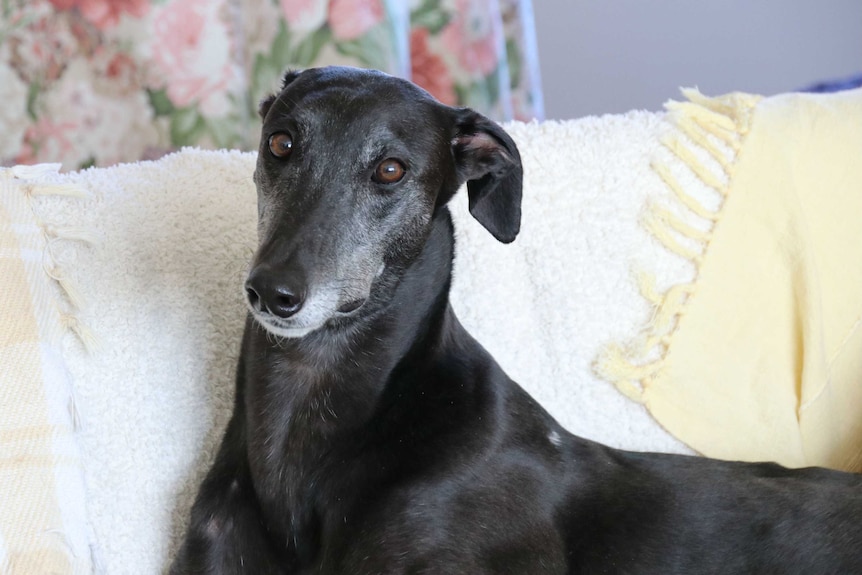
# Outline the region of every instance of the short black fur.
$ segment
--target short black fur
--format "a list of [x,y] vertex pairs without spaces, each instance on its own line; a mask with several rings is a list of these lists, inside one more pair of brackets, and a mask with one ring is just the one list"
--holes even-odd
[[[446,203],[466,181],[473,215],[500,241],[512,241],[519,230],[522,170],[516,145],[501,128],[473,111],[442,106],[412,84],[378,73],[340,67],[289,73],[280,94],[262,103],[263,130],[255,180],[259,190],[260,242],[246,285],[250,308],[238,367],[235,410],[214,463],[197,496],[188,532],[170,573],[339,574],[791,574],[862,573],[862,477],[819,469],[789,470],[773,464],[747,464],[692,457],[624,452],[571,435],[511,379],[459,323],[448,301],[455,241]],[[396,159],[406,168],[404,179],[383,187],[370,176],[384,159]],[[288,134],[294,146],[288,157],[276,157],[267,146],[272,134]]]

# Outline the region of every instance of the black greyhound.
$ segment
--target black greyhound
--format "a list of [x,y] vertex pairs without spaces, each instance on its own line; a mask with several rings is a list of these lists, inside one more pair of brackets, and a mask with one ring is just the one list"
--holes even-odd
[[683,456],[624,452],[570,435],[500,368],[491,356],[461,327],[449,303],[454,240],[447,202],[466,181],[471,214],[501,242],[511,242],[519,232],[522,168],[515,142],[498,126],[472,110],[446,107],[409,82],[375,72],[340,67],[287,73],[281,92],[262,102],[263,131],[255,177],[259,195],[259,244],[245,288],[250,308],[238,369],[235,408],[218,455],[193,505],[190,527],[171,573],[390,574],[862,574],[862,476],[819,469],[789,470],[774,464],[749,464]]

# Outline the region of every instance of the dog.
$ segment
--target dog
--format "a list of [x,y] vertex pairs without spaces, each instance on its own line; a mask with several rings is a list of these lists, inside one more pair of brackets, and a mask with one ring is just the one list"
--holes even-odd
[[322,575],[431,574],[862,574],[862,476],[815,468],[789,470],[776,464],[728,462],[680,455],[633,453],[610,448],[568,433],[498,366],[486,350],[462,328],[449,302],[455,237],[447,203],[466,182],[470,213],[499,241],[509,243],[519,235],[523,172],[518,147],[500,126],[471,109],[447,107],[410,82],[373,71],[333,67],[287,72],[280,93],[261,101],[262,137],[254,177],[258,192],[259,242],[244,288],[249,309],[237,372],[235,407],[217,456],[196,497],[186,535],[170,573]]

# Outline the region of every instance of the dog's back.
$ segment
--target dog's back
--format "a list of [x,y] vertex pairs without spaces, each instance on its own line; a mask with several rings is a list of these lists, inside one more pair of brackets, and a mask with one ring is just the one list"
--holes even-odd
[[[862,573],[862,476],[816,468],[790,470],[775,464],[728,462],[687,456],[622,452],[598,446],[588,473],[593,489],[574,487],[564,515],[571,549],[575,551],[572,572],[673,573],[723,574],[734,573]],[[601,571],[610,556],[614,558],[615,570]]]

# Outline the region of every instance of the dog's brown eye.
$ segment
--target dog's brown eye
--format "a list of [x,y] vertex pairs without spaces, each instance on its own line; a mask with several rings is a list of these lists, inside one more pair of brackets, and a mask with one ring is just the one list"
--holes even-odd
[[398,182],[404,177],[406,170],[403,164],[397,160],[393,159],[386,159],[379,164],[375,172],[374,177],[377,182],[385,184],[392,184]]
[[270,150],[273,155],[279,158],[285,158],[290,155],[293,145],[292,137],[285,133],[277,133],[270,136],[269,141],[268,140]]

